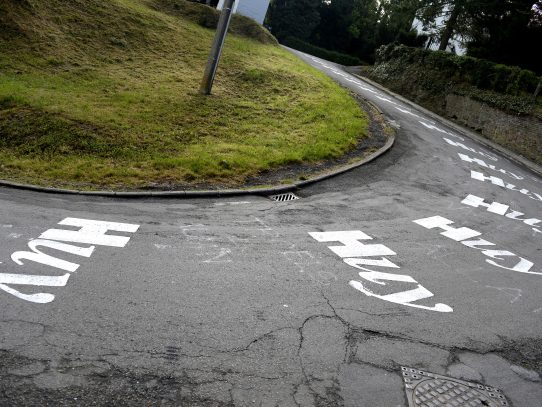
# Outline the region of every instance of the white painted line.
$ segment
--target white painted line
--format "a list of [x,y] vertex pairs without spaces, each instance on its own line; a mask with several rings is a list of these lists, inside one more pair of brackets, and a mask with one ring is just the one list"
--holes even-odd
[[471,152],[476,153],[490,159],[490,160],[494,161],[498,161],[498,158],[492,155],[487,152],[482,151],[478,151],[465,145],[461,143],[452,141],[447,138],[443,137],[443,140],[447,142],[450,145],[457,147],[459,147],[467,151]]
[[431,130],[435,130],[441,133],[443,133],[453,137],[455,137],[461,140],[462,141],[464,141],[464,138],[459,136],[455,134],[444,130],[434,125],[430,124],[427,123],[421,120],[419,120],[419,123],[423,125],[425,127]]
[[[534,264],[528,260],[521,257],[507,250],[500,250],[486,249],[496,245],[484,239],[470,240],[466,240],[481,235],[481,233],[468,228],[454,228],[448,225],[455,223],[454,222],[440,216],[435,216],[431,217],[412,221],[428,229],[437,228],[446,230],[440,234],[459,242],[470,248],[482,251],[482,254],[492,259],[486,259],[486,262],[492,265],[504,269],[529,274],[542,275],[542,272],[538,272],[530,271]],[[512,267],[507,267],[500,264],[493,260],[504,261],[503,257],[516,257],[515,261],[517,261],[516,265]]]
[[[348,283],[351,287],[365,294],[365,295],[374,297],[386,301],[398,304],[426,310],[446,313],[453,312],[453,308],[445,304],[439,303],[432,307],[415,304],[411,303],[418,300],[433,297],[433,294],[422,286],[418,284],[418,287],[412,290],[385,295],[379,295],[366,288],[360,281],[353,280]],[[412,282],[417,283],[414,279]]]
[[524,188],[518,190],[514,184],[506,183],[501,179],[497,177],[491,176],[486,176],[482,173],[475,171],[471,171],[471,178],[482,182],[486,181],[490,181],[494,185],[511,190],[519,192],[533,200],[542,201],[542,195],[528,190]]
[[394,105],[398,104],[397,103],[388,98],[376,95],[378,96],[376,96],[378,99],[391,104]]
[[456,241],[460,241],[481,235],[481,233],[471,229],[465,227],[459,228],[455,228],[451,226],[454,222],[440,216],[434,216],[432,217],[426,218],[413,221],[415,223],[428,229],[439,228],[445,231],[440,233],[440,234],[449,238]]
[[501,173],[509,176],[517,180],[521,180],[525,178],[523,177],[510,172],[503,169],[497,169],[494,165],[490,165],[486,164],[483,160],[476,158],[472,158],[467,155],[460,153],[458,153],[458,155],[462,161],[468,162],[471,163],[475,163],[483,167],[488,168]]
[[371,283],[386,286],[385,281],[395,281],[399,282],[417,284],[416,288],[406,291],[383,295],[376,294],[371,290],[365,287],[361,281],[353,280],[349,282],[350,286],[366,295],[397,304],[438,312],[454,312],[449,305],[439,303],[434,306],[426,306],[412,303],[420,300],[433,297],[432,293],[419,284],[411,276],[374,271],[364,266],[396,268],[400,267],[384,257],[375,259],[370,257],[390,255],[396,255],[394,251],[381,244],[365,245],[357,240],[372,240],[372,238],[359,230],[351,231],[321,232],[309,232],[310,236],[320,242],[327,242],[336,241],[344,244],[341,246],[328,246],[336,254],[347,264],[363,271],[359,273],[359,277]]
[[504,215],[507,211],[510,206],[494,202],[490,204],[485,203],[484,199],[470,194],[460,203],[474,207],[478,207],[482,206],[486,207],[488,212],[495,213],[495,214]]
[[121,223],[105,222],[90,220],[71,218],[66,218],[58,224],[63,225],[80,227],[79,231],[69,231],[61,229],[50,229],[42,234],[40,238],[45,239],[91,244],[116,247],[124,247],[129,241],[129,237],[110,235],[106,235],[106,232],[110,230],[114,231],[135,233],[140,225],[125,224]]
[[55,299],[55,295],[47,293],[25,294],[8,286],[7,284],[34,286],[43,286],[58,287],[66,285],[71,273],[75,272],[81,266],[76,263],[51,256],[43,252],[43,247],[70,254],[88,258],[93,254],[96,246],[82,247],[73,245],[64,242],[70,242],[117,247],[124,247],[131,237],[106,235],[109,230],[132,233],[138,230],[139,225],[74,218],[67,218],[58,223],[62,225],[79,227],[78,231],[58,229],[50,229],[40,235],[38,239],[30,240],[28,244],[29,251],[19,251],[12,254],[11,258],[18,266],[24,266],[26,262],[21,260],[29,261],[69,272],[61,276],[52,276],[0,273],[0,289],[20,299],[35,303],[49,303]]
[[406,114],[408,114],[412,116],[417,118],[421,118],[420,116],[408,110],[402,108],[398,106],[395,106],[396,109]]
[[517,211],[513,210],[508,214],[509,205],[505,205],[497,202],[486,203],[484,199],[473,195],[468,195],[461,203],[469,206],[478,208],[481,207],[486,207],[488,212],[494,213],[505,217],[511,219],[520,221],[525,224],[529,226],[535,226],[531,229],[536,233],[542,233],[537,224],[542,223],[542,220],[535,218],[519,218],[525,215],[524,213]]

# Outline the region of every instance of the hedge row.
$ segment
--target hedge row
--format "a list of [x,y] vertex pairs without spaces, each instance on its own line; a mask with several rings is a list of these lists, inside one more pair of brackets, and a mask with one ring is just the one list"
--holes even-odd
[[398,63],[404,65],[417,65],[423,68],[435,69],[455,83],[474,86],[480,89],[493,91],[504,94],[517,96],[534,94],[540,79],[534,72],[517,67],[498,64],[489,61],[466,56],[459,56],[443,51],[432,51],[419,48],[414,48],[391,44],[379,48],[376,52],[376,65],[389,62]]
[[282,44],[295,49],[312,55],[330,61],[343,65],[348,66],[361,65],[362,61],[358,58],[350,55],[324,49],[305,42],[297,38],[293,37],[289,37],[282,41]]

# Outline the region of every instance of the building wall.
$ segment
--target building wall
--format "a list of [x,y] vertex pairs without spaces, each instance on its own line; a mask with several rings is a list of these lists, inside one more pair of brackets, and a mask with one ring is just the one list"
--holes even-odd
[[[236,0],[234,7],[234,12],[251,18],[258,22],[259,24],[263,24],[269,5],[270,0]],[[222,9],[223,4],[225,0],[220,0],[218,4],[217,9]]]

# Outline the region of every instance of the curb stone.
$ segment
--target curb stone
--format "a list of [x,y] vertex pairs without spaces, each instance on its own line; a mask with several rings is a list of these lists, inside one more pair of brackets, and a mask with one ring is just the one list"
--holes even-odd
[[[384,154],[393,147],[396,137],[395,138],[396,131],[389,135],[385,144],[375,152],[355,163],[338,167],[322,174],[303,181],[293,183],[286,185],[276,185],[271,187],[265,188],[231,189],[215,190],[199,190],[201,191],[190,190],[156,191],[152,192],[148,191],[107,191],[103,190],[93,191],[87,191],[48,187],[42,187],[34,185],[13,182],[0,179],[0,187],[4,187],[38,192],[68,195],[93,196],[115,198],[133,199],[152,198],[215,198],[248,195],[265,196],[289,192],[296,190],[314,183],[320,182],[344,173],[359,167],[372,161]],[[390,120],[377,105],[364,98],[365,101],[379,113],[390,126],[396,130],[396,127],[392,125]],[[341,68],[346,68],[341,65]]]
[[[0,187],[5,187],[39,192],[70,195],[92,196],[140,199],[141,198],[215,198],[248,195],[265,196],[289,192],[336,176],[357,168],[374,160],[384,154],[391,149],[395,142],[395,133],[389,136],[385,144],[375,152],[355,163],[339,167],[325,173],[303,181],[296,182],[286,185],[278,185],[266,188],[234,189],[193,191],[189,190],[144,192],[89,191],[85,191],[45,187],[0,180]],[[380,109],[371,103],[372,106],[376,108],[379,113],[381,113]],[[383,115],[386,120],[388,119]]]
[[459,133],[488,147],[499,152],[508,159],[526,167],[533,172],[542,177],[542,166],[535,163],[520,155],[515,153],[500,145],[478,134],[467,128],[449,120],[415,103],[377,83],[372,80],[360,75],[348,71],[347,67],[343,67],[344,71],[375,87],[384,92],[398,99],[404,103],[415,109],[453,129]]

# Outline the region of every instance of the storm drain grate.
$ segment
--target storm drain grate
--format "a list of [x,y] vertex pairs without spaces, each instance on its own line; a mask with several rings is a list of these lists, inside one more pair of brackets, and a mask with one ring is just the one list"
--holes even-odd
[[290,193],[286,193],[274,195],[269,196],[270,199],[278,202],[282,202],[296,200],[300,198],[293,193],[289,192]]
[[409,403],[409,407],[495,407],[510,406],[501,390],[492,387],[431,373],[430,373],[407,367],[401,367],[407,398]]

